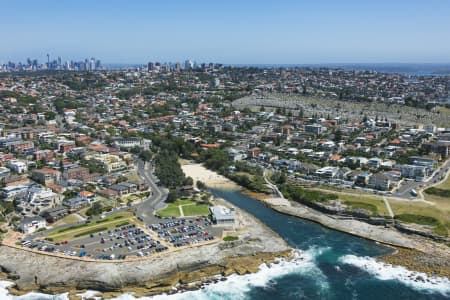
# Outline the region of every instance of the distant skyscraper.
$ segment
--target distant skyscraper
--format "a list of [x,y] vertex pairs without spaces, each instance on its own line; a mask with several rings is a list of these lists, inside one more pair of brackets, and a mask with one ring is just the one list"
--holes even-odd
[[95,59],[93,58],[92,57],[89,61],[89,70],[92,71],[96,69]]
[[187,70],[189,70],[193,68],[194,66],[193,62],[190,60],[186,60],[185,63],[185,67],[183,67]]

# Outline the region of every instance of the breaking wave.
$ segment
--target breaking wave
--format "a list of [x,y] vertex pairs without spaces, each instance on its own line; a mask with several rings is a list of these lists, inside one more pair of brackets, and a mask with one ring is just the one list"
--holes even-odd
[[[192,300],[215,299],[248,299],[248,293],[254,288],[259,288],[270,289],[275,283],[275,279],[291,274],[300,274],[316,278],[317,287],[325,293],[329,288],[329,284],[327,278],[317,266],[315,260],[316,256],[317,257],[330,248],[320,248],[314,247],[306,251],[294,250],[292,259],[280,259],[276,262],[269,265],[264,264],[260,265],[258,272],[253,274],[239,275],[234,274],[225,278],[217,277],[214,283],[204,285],[202,289],[191,291],[180,291],[177,293],[169,295],[165,294],[149,297],[135,297],[131,294],[125,294],[112,299],[117,300],[163,300],[167,299],[174,300],[178,300],[187,299]],[[37,293],[31,293],[21,296],[13,296],[9,294],[6,288],[14,283],[4,281],[0,281],[0,299],[11,300],[68,300],[68,293],[64,293],[56,296]],[[78,295],[90,299],[95,297],[96,291],[90,291]]]
[[439,293],[445,296],[450,296],[450,281],[448,278],[442,277],[429,276],[424,273],[409,270],[401,266],[395,266],[381,262],[379,262],[375,259],[371,257],[361,257],[353,255],[344,255],[339,260],[341,263],[354,266],[367,272],[379,280],[396,280],[407,286],[419,291],[427,293]]

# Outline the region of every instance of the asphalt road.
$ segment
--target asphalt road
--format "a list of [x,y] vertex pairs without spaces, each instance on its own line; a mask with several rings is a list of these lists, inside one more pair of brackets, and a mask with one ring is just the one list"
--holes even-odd
[[[143,200],[143,202],[135,206],[136,210],[136,216],[143,218],[146,223],[154,223],[156,219],[153,214],[155,210],[159,210],[165,206],[164,201],[167,197],[168,191],[166,188],[160,187],[156,184],[157,178],[151,174],[151,167],[149,162],[149,169],[146,169],[143,161],[139,160],[137,169],[138,173],[145,182],[150,186],[152,191],[150,196]],[[70,227],[76,224],[82,224],[86,221],[80,221],[74,224],[61,225],[57,227],[53,227],[43,232],[36,232],[27,236],[31,239],[37,238],[43,236],[47,233],[55,230],[56,229],[61,229],[66,227]],[[130,207],[125,207],[123,208],[115,209],[111,212],[103,214],[105,216],[130,209]],[[90,220],[91,222],[101,218],[99,216],[95,216]]]
[[412,196],[410,192],[414,188],[417,192],[420,188],[425,187],[431,185],[445,177],[450,168],[450,160],[447,160],[437,172],[433,174],[433,176],[426,181],[424,182],[417,182],[413,180],[405,181],[401,184],[400,188],[392,195],[396,197],[409,198]]
[[137,171],[139,175],[150,187],[152,192],[150,196],[144,199],[142,203],[136,205],[136,216],[142,218],[146,222],[150,223],[153,219],[154,211],[161,209],[165,206],[164,202],[167,197],[168,193],[167,189],[159,186],[155,183],[159,180],[152,174],[152,170],[153,166],[149,163],[145,163],[143,160],[138,160],[137,165]]

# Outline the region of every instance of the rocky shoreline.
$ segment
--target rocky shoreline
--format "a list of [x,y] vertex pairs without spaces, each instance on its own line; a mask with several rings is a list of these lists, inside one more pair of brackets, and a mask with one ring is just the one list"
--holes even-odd
[[[137,297],[166,293],[170,294],[175,292],[198,289],[207,284],[221,280],[220,278],[234,274],[240,275],[257,272],[260,265],[273,263],[278,258],[289,257],[291,253],[290,249],[285,251],[273,253],[259,253],[254,255],[224,258],[223,262],[215,264],[200,266],[192,266],[188,268],[170,273],[166,273],[159,278],[143,282],[128,283],[123,286],[112,287],[97,283],[85,285],[79,280],[77,285],[64,283],[61,285],[38,285],[26,288],[19,284],[9,289],[13,295],[22,295],[32,291],[39,291],[48,294],[59,294],[69,291],[70,299],[80,299],[75,295],[88,289],[98,290],[105,299],[115,297],[126,293],[130,293]],[[15,275],[3,273],[3,279],[9,279]]]
[[[380,258],[380,260],[389,263],[406,267],[412,270],[419,271],[432,275],[444,276],[450,278],[449,270],[450,262],[450,247],[420,236],[416,236],[398,232],[396,229],[373,225],[358,220],[346,219],[340,219],[337,217],[320,212],[301,204],[289,202],[285,205],[279,205],[279,201],[274,201],[268,195],[251,191],[235,184],[235,188],[241,189],[243,193],[262,202],[263,204],[280,213],[308,220],[320,224],[325,227],[366,239],[378,242],[393,248],[393,253]],[[230,182],[230,180],[222,176],[223,182]],[[207,169],[198,164],[197,168]],[[208,180],[204,181],[208,186]],[[187,174],[190,176],[196,174]]]
[[448,246],[432,241],[420,236],[407,235],[399,232],[394,229],[377,226],[355,220],[339,219],[314,210],[301,204],[293,203],[290,206],[276,205],[271,204],[267,195],[244,190],[243,193],[257,199],[274,210],[280,213],[304,219],[318,223],[328,228],[377,242],[393,248],[393,253],[380,257],[379,260],[389,264],[402,266],[414,271],[422,272],[432,276],[438,276],[450,278],[450,249]]
[[445,277],[450,278],[450,256],[444,256],[434,253],[427,253],[420,251],[412,249],[396,248],[396,251],[394,253],[386,255],[379,259],[384,262],[389,264],[402,266],[408,269],[424,273],[430,276],[434,276]]
[[210,280],[216,275],[242,274],[256,272],[262,263],[270,263],[279,257],[289,257],[291,250],[284,240],[266,226],[248,214],[235,207],[236,214],[240,214],[243,224],[235,233],[240,239],[232,242],[220,242],[213,244],[199,246],[168,253],[164,256],[150,257],[146,260],[117,262],[90,262],[50,256],[4,246],[0,246],[0,270],[6,274],[8,280],[14,281],[15,285],[10,289],[12,293],[21,294],[32,291],[39,291],[53,294],[70,291],[80,291],[88,289],[100,291],[107,297],[124,293],[131,292],[138,296],[158,294],[165,292],[170,292],[175,285],[188,286],[187,284],[193,282],[200,284],[205,280]]

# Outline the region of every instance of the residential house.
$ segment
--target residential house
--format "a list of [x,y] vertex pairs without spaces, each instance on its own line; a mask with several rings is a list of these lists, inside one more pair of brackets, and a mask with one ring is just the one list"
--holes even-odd
[[64,202],[63,205],[69,209],[70,210],[76,210],[81,208],[86,207],[90,205],[90,201],[88,198],[80,197],[74,197]]
[[10,160],[6,166],[11,170],[19,174],[25,173],[28,170],[27,165],[25,162],[17,160]]
[[89,169],[88,169],[84,167],[74,167],[76,168],[72,168],[65,170],[64,171],[62,177],[66,180],[74,180],[72,179],[83,181],[87,181],[87,180],[90,176],[89,177],[90,174]]
[[33,170],[32,175],[32,179],[41,184],[46,185],[55,183],[61,180],[61,173],[60,171],[48,168],[42,168],[44,169],[39,169]]
[[40,215],[44,218],[45,218],[47,222],[52,223],[64,217],[69,213],[68,209],[62,206],[61,206],[43,211]]
[[54,152],[50,150],[46,149],[47,150],[39,150],[34,152],[34,159],[37,160],[48,160],[53,158],[54,156]]
[[138,188],[136,184],[128,182],[122,182],[118,184],[125,187],[128,189],[128,193],[133,193],[137,192]]
[[317,170],[316,169],[315,175],[316,175],[323,178],[334,178],[338,175],[339,169],[338,167],[334,167],[329,166],[321,168]]
[[369,187],[375,189],[385,191],[389,190],[391,182],[389,177],[385,174],[379,173],[375,174],[374,174],[369,178],[368,185]]
[[92,154],[94,155],[89,155],[85,156],[86,161],[87,160],[93,160],[95,161],[104,167],[108,173],[109,173],[125,169],[127,168],[127,164],[121,159],[117,156],[116,155],[104,154]]
[[121,196],[125,195],[129,193],[129,191],[128,187],[120,184],[114,184],[109,187],[109,189],[115,192],[116,192],[117,195]]
[[397,165],[393,168],[400,171],[402,177],[411,178],[416,180],[417,181],[423,181],[424,179],[428,174],[427,168],[423,166],[411,165]]
[[361,172],[363,173],[360,173],[356,176],[355,185],[361,186],[365,186],[368,185],[370,177],[371,174],[366,172]]
[[29,234],[47,226],[47,223],[45,219],[39,216],[35,216],[31,217],[26,217],[21,220],[19,225],[19,229],[22,233],[27,234]]

